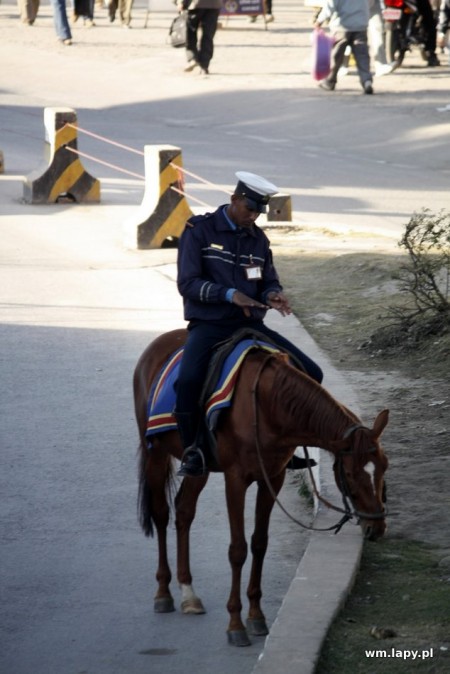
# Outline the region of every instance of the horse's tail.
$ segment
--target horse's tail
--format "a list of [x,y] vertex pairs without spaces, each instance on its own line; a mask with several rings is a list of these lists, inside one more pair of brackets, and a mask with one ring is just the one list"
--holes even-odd
[[[140,446],[138,501],[138,519],[145,535],[153,537],[154,527],[154,507],[153,490],[147,478],[148,472],[151,469],[149,465],[151,452],[142,441]],[[170,508],[172,504],[172,494],[174,481],[173,474],[172,460],[168,454],[165,464],[165,472],[164,481],[166,493],[166,497]]]
[[139,522],[146,536],[153,536],[153,520],[152,497],[152,492],[149,484],[146,478],[146,464],[145,447],[141,444],[139,450],[140,454],[139,469],[138,509],[138,516]]

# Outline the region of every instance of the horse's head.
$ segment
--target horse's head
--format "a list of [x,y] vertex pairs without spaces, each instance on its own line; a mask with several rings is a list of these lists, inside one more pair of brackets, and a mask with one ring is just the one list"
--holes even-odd
[[347,429],[342,440],[338,441],[333,448],[335,456],[334,469],[336,483],[342,494],[347,508],[351,509],[349,503],[354,508],[353,514],[358,517],[366,538],[370,540],[376,540],[384,534],[386,528],[385,513],[386,487],[385,489],[384,474],[388,465],[388,461],[379,443],[379,439],[388,421],[388,410],[384,410],[377,416],[372,429],[356,424]]

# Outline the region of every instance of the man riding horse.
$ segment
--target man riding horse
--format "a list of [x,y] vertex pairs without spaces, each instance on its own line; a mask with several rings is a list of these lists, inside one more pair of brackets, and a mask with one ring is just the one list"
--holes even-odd
[[229,204],[221,205],[215,212],[192,217],[187,223],[179,242],[178,257],[178,289],[183,298],[185,318],[188,322],[188,335],[180,367],[177,388],[175,415],[184,450],[183,459],[177,475],[195,477],[204,475],[206,470],[203,452],[199,445],[200,401],[202,388],[214,348],[239,330],[244,329],[261,333],[296,360],[308,375],[320,383],[323,377],[320,367],[292,343],[265,325],[263,320],[268,309],[275,308],[284,316],[292,313],[273,263],[269,239],[255,223],[260,214],[265,212],[271,196],[278,192],[277,187],[260,176],[246,172],[236,172],[238,182]]

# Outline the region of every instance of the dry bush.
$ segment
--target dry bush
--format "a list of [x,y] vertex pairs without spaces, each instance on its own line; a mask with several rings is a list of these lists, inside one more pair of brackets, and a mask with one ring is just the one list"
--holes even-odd
[[408,252],[407,260],[393,277],[398,282],[400,292],[404,297],[404,303],[389,307],[387,315],[383,317],[384,324],[372,335],[369,344],[371,350],[384,351],[418,347],[430,338],[448,335],[450,331],[450,213],[442,211],[435,215],[428,209],[414,214],[406,226],[404,234],[398,245]]

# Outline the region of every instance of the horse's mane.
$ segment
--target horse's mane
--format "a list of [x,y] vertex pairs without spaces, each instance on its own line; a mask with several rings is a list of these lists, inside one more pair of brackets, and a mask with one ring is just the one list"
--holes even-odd
[[315,435],[327,439],[341,439],[346,429],[353,423],[359,423],[358,417],[340,403],[324,388],[308,376],[281,360],[277,368],[273,383],[272,411],[282,409],[285,415]]

